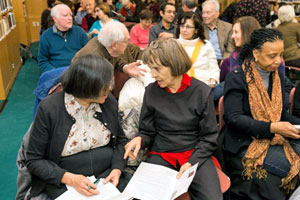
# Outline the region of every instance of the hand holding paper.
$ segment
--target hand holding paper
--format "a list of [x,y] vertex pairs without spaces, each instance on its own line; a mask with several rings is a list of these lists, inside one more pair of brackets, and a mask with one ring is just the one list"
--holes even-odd
[[179,172],[176,177],[177,179],[181,178],[182,174],[188,169],[193,166],[188,162],[183,165],[181,167],[179,171]]

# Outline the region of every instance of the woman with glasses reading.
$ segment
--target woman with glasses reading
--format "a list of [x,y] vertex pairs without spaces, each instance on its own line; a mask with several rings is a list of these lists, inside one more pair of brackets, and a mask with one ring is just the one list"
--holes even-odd
[[116,20],[111,18],[110,15],[110,8],[108,4],[106,3],[102,3],[97,5],[96,4],[94,11],[95,9],[96,16],[97,16],[99,20],[95,21],[90,29],[89,28],[88,37],[91,38],[96,37],[100,31],[103,26],[108,22],[112,20],[114,21],[118,21]]
[[219,83],[220,70],[218,65],[216,56],[212,44],[207,40],[205,40],[204,31],[203,27],[199,18],[192,12],[185,12],[182,16],[178,21],[179,23],[177,29],[177,36],[179,43],[183,46],[186,51],[192,62],[192,66],[188,73],[191,76],[206,83],[209,86],[213,88]]
[[191,60],[181,45],[173,38],[167,39],[159,39],[152,42],[142,55],[142,60],[150,67],[152,77],[157,81],[148,85],[145,92],[140,116],[138,136],[131,140],[125,147],[125,159],[129,156],[134,159],[137,156],[140,149],[148,147],[149,155],[146,162],[165,166],[179,171],[177,178],[179,178],[183,172],[194,164],[199,163],[198,169],[193,181],[189,188],[189,192],[193,200],[221,200],[222,198],[218,176],[211,156],[217,145],[218,130],[217,126],[213,101],[210,88],[204,83],[187,75],[192,65]]

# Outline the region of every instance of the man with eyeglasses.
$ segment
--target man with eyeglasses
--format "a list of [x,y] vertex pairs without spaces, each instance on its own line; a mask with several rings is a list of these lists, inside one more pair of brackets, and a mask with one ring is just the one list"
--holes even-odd
[[149,34],[149,40],[148,44],[149,44],[153,41],[159,38],[170,38],[175,37],[176,33],[177,25],[173,23],[176,13],[176,8],[174,4],[168,3],[163,3],[160,8],[160,14],[162,18],[161,22],[152,27],[151,28]]
[[206,0],[202,5],[202,17],[204,25],[204,33],[206,38],[211,42],[213,46],[219,63],[225,58],[229,57],[230,53],[234,50],[234,47],[233,42],[231,38],[232,32],[232,25],[228,23],[218,19],[219,15],[220,3],[216,0]]
[[54,21],[54,25],[46,30],[41,36],[38,53],[38,64],[43,72],[58,68],[63,67],[69,66],[73,57],[81,48],[85,46],[88,41],[88,37],[81,27],[73,26],[73,22],[71,9],[67,5],[63,4],[59,4],[51,9],[51,15]]

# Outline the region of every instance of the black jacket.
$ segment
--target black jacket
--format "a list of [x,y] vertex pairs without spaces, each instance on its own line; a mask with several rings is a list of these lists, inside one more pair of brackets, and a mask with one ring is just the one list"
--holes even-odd
[[[28,169],[32,175],[32,184],[31,195],[32,197],[37,195],[44,190],[47,183],[60,187],[62,186],[61,181],[62,177],[66,171],[59,166],[62,151],[72,126],[75,122],[75,119],[69,115],[65,107],[64,100],[64,92],[59,92],[49,96],[40,103],[31,131],[29,141],[27,154],[27,160],[26,164]],[[103,113],[95,113],[94,117],[100,121],[110,130],[112,134],[110,142],[108,145],[112,146],[114,150],[112,158],[111,168],[123,170],[125,166],[125,160],[123,159],[124,151],[124,146],[127,140],[119,123],[117,102],[114,97],[110,93],[104,104],[100,104]]]
[[[272,139],[274,136],[274,134],[270,132],[270,122],[266,122],[254,120],[251,114],[248,96],[249,95],[244,73],[241,67],[227,74],[225,82],[224,93],[224,119],[225,123],[224,130],[223,129],[225,138],[224,145],[225,150],[235,154],[248,147],[252,141],[252,137],[259,139]],[[300,124],[300,119],[296,117],[290,115],[287,110],[283,107],[281,118],[281,121],[287,121],[293,124]],[[281,87],[283,102],[283,106],[285,103],[284,80],[280,72]],[[272,78],[270,78],[269,86],[268,91],[270,97],[272,90]]]

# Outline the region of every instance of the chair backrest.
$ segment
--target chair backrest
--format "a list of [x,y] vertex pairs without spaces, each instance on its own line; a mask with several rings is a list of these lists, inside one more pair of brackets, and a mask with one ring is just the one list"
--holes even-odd
[[289,100],[289,110],[290,114],[292,114],[293,108],[294,97],[296,88],[295,87],[291,89],[293,90],[290,91]]
[[224,113],[224,109],[223,100],[224,96],[222,96],[219,100],[218,106],[219,116],[219,130],[220,132],[225,123],[223,117]]

